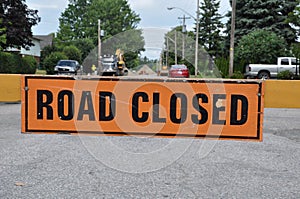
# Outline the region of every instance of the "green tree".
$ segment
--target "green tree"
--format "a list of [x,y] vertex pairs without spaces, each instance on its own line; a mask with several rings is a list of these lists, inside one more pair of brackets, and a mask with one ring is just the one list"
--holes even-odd
[[[290,45],[295,42],[297,38],[295,28],[291,24],[287,23],[287,20],[289,13],[293,12],[298,4],[298,2],[294,0],[238,0],[236,6],[236,30],[235,34],[236,42],[244,36],[256,30],[264,29],[265,30],[271,31],[282,37],[287,41],[288,45]],[[229,20],[227,27],[230,28],[231,21]],[[231,14],[228,15],[231,16]]]
[[211,56],[216,56],[220,54],[221,52],[221,44],[222,38],[220,34],[223,27],[224,26],[221,21],[222,17],[218,12],[218,11],[220,7],[220,1],[218,0],[203,0],[205,1],[201,2],[200,8],[199,37],[199,44],[203,46]]
[[116,35],[122,32],[134,29],[136,29],[138,24],[141,20],[138,14],[137,14],[132,10],[131,9],[128,3],[128,0],[93,0],[89,12],[90,17],[91,17],[96,23],[99,18],[101,21],[102,29],[103,29],[105,33],[105,37],[108,37]]
[[24,56],[23,58],[22,56],[21,62],[18,73],[23,74],[35,74],[37,67],[37,62],[33,56]]
[[[65,42],[75,42],[83,39],[92,40],[95,47],[98,43],[98,20],[101,19],[101,28],[104,32],[104,36],[102,38],[103,43],[114,44],[106,47],[102,46],[102,54],[114,54],[117,48],[121,49],[126,53],[135,53],[135,56],[128,56],[129,59],[126,58],[127,63],[136,63],[135,59],[138,59],[138,55],[143,49],[144,45],[144,41],[141,30],[136,29],[140,19],[139,15],[132,11],[127,0],[71,0],[65,11],[61,14],[58,35],[58,39]],[[92,50],[91,49],[87,49],[83,58],[87,58],[87,52]],[[88,57],[89,60],[95,60],[95,58]],[[124,32],[129,32],[134,34],[127,34]],[[133,67],[131,64],[128,67]],[[86,62],[90,64],[90,61]],[[136,30],[133,32],[129,31]],[[132,58],[135,60],[130,60]]]
[[247,35],[243,36],[241,40],[240,40],[236,49],[236,56],[237,60],[242,61],[246,63],[254,63],[269,64],[276,63],[277,57],[289,55],[286,49],[286,42],[283,38],[276,35],[275,33],[264,30],[257,30]]
[[75,61],[81,62],[81,54],[80,50],[76,47],[72,45],[70,46],[68,46],[64,47],[63,52],[68,58],[68,59],[73,60],[77,60]]
[[[165,58],[167,57],[167,63],[165,63],[169,66],[172,65],[176,63],[176,51],[177,53],[177,63],[180,64],[184,64],[188,67],[191,74],[195,74],[195,46],[194,33],[192,32],[188,32],[186,36],[187,37],[183,37],[181,31],[181,26],[178,26],[173,29],[165,34],[165,43],[166,49],[163,53]],[[203,73],[207,71],[212,69],[212,64],[211,59],[209,55],[206,50],[199,45],[198,54],[198,69],[201,74],[201,75],[206,76]],[[182,53],[182,38],[185,38],[185,56],[183,60]],[[175,42],[177,47],[176,49],[178,50],[175,50]]]
[[[117,49],[119,49],[124,53],[124,57],[127,69],[128,68],[132,68],[136,67],[139,63],[139,55],[141,51],[144,51],[144,45],[145,43],[142,36],[142,31],[138,29],[136,30],[132,30],[120,33],[103,41],[102,46],[102,55],[115,55]],[[98,66],[98,48],[93,48],[88,55],[84,60],[82,65],[83,65],[84,72],[90,72],[90,69],[92,65]]]
[[[167,56],[168,63],[166,63],[168,66],[172,65],[176,63],[176,58],[177,58],[177,63],[183,63],[182,51],[183,39],[182,27],[180,26],[174,28],[173,29],[165,34],[165,40],[166,52],[168,52],[166,56]],[[185,48],[185,59],[188,60],[192,61],[194,57],[193,52],[189,49],[191,48]],[[186,46],[194,45],[194,39],[189,37],[190,36],[186,36],[185,39],[186,40],[185,45]],[[176,51],[175,48],[175,44],[176,46]],[[177,57],[176,57],[176,53],[177,53]]]
[[286,21],[288,23],[294,24],[293,25],[297,30],[297,36],[299,36],[300,34],[300,0],[297,0],[298,4],[298,5],[292,13],[291,11],[288,15],[288,17]]
[[34,74],[36,70],[37,64],[37,63],[34,57],[30,56],[28,56],[22,57],[14,53],[0,52],[0,73],[19,74]]
[[59,25],[58,38],[64,41],[68,41],[76,39],[85,38],[92,38],[95,44],[97,43],[98,33],[98,19],[102,20],[101,21],[101,28],[105,33],[105,38],[109,37],[128,30],[135,29],[140,21],[139,16],[135,12],[131,10],[127,0],[71,0],[68,6],[59,19]]
[[91,29],[95,30],[94,25],[95,27],[96,23],[92,23],[88,15],[88,11],[90,4],[91,6],[91,1],[89,0],[69,0],[69,2],[68,6],[65,10],[61,15],[59,19],[59,30],[57,35],[60,40],[65,41],[71,41],[75,39],[83,38],[88,37],[95,37],[94,33],[91,35],[87,33],[90,33],[89,29]]
[[25,0],[12,0],[8,1],[1,1],[0,6],[0,19],[2,19],[2,23],[0,23],[0,37],[6,36],[6,41],[2,39],[0,42],[0,46],[4,49],[8,47],[21,46],[27,48],[33,45],[31,38],[32,38],[32,32],[31,28],[35,25],[40,21],[37,10],[28,9],[27,5],[25,4]]
[[[0,43],[6,44],[4,43],[6,43],[6,39],[5,28],[0,28]],[[2,23],[2,20],[0,17],[0,27]],[[0,50],[2,50],[2,48],[0,45]]]
[[84,38],[86,39],[78,39],[72,42],[72,44],[78,48],[81,52],[81,56],[82,60],[86,58],[89,54],[95,47],[95,45],[93,43],[92,39]]
[[44,67],[46,70],[47,74],[52,75],[50,74],[54,74],[54,68],[60,59],[61,60],[68,59],[68,58],[64,53],[60,52],[54,52],[52,53],[48,56],[45,58],[43,63]]
[[292,52],[293,54],[296,58],[300,59],[300,43],[298,42],[293,44],[292,45]]
[[0,52],[0,73],[16,73],[17,71],[17,66],[19,65],[20,61],[20,56],[18,56],[14,54],[6,52]]
[[41,54],[41,61],[40,66],[43,70],[44,68],[44,61],[46,57],[47,57],[52,53],[58,51],[58,50],[55,45],[49,45],[47,46],[46,46],[42,49]]

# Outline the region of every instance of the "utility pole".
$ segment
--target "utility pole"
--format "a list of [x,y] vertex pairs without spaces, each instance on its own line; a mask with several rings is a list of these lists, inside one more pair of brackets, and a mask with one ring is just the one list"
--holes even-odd
[[199,49],[198,51],[199,41],[199,14],[200,16],[199,9],[199,0],[197,0],[197,9],[196,24],[196,41],[195,46],[196,44],[195,49],[195,74],[196,78],[198,74],[198,53]]
[[195,49],[195,76],[197,76],[198,72],[198,53],[199,49],[198,51],[199,41],[199,14],[200,16],[199,7],[199,0],[197,0],[197,12],[196,10],[197,15],[196,18],[194,17],[186,11],[184,9],[177,7],[168,7],[167,9],[169,10],[178,9],[182,11],[192,17],[196,22],[196,32]]
[[186,29],[186,25],[185,23],[186,19],[191,19],[191,17],[186,17],[184,14],[183,17],[178,17],[178,19],[183,20],[182,25],[182,31],[183,35],[182,33],[183,38],[182,51],[182,58],[185,59],[185,37]]
[[167,37],[167,46],[166,59],[166,66],[169,66],[168,63],[169,49],[169,42]]
[[177,32],[175,28],[175,63],[177,66]]
[[236,9],[236,0],[232,0],[232,8],[231,25],[231,30],[230,47],[230,53],[229,70],[229,76],[231,77],[233,74],[234,58],[234,46],[235,40],[234,42],[235,38],[235,25]]
[[101,24],[101,20],[99,18],[98,20],[98,72],[99,74],[102,70],[101,61],[101,26],[100,28]]

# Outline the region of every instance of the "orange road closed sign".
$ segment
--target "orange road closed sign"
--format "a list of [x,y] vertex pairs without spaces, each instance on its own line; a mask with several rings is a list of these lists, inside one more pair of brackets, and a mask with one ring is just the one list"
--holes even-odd
[[159,78],[147,79],[131,78],[127,77],[123,78],[89,78],[75,79],[71,77],[47,76],[23,76],[22,81],[22,133],[62,133],[96,135],[134,135],[168,137],[194,137],[220,139],[232,139],[262,141],[263,102],[263,82],[253,80],[189,79],[165,79]]

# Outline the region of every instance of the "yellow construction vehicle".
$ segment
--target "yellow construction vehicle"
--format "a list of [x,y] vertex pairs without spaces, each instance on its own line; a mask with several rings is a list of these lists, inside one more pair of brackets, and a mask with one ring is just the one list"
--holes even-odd
[[127,75],[128,71],[128,70],[126,67],[124,57],[124,53],[121,49],[117,49],[115,53],[115,55],[104,55],[101,59],[101,66],[100,75],[107,76],[122,76]]

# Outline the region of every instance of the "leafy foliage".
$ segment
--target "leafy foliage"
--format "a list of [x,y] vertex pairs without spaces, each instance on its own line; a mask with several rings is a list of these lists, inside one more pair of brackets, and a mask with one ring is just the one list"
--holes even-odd
[[243,79],[244,77],[243,73],[241,71],[238,71],[234,72],[230,78],[233,79]]
[[60,52],[55,52],[51,53],[49,56],[48,55],[45,59],[43,63],[44,67],[46,70],[47,74],[54,74],[54,68],[60,59],[61,60],[68,59],[68,58],[64,53]]
[[[0,28],[0,43],[6,44],[4,43],[6,43],[6,39],[5,28]],[[0,26],[2,26],[1,23],[2,25],[2,20],[0,17]],[[0,45],[0,50],[2,50],[2,48]]]
[[215,59],[215,63],[216,65],[218,70],[215,70],[214,72],[217,77],[219,76],[223,77],[223,78],[228,76],[229,60],[228,58],[223,57],[219,57]]
[[[185,37],[182,36],[182,33],[180,33],[181,29],[181,27],[177,27],[165,34],[165,44],[167,48],[165,53],[164,51],[163,54],[167,54],[166,56],[168,61],[167,65],[169,66],[175,64],[175,56],[176,58],[175,51],[175,44],[176,42],[177,52],[177,63],[180,64],[184,64],[188,67],[191,74],[195,74],[195,43],[194,36],[193,32],[189,32]],[[204,48],[199,45],[198,54],[198,72],[200,72],[202,77],[206,77],[207,71],[215,70],[215,66],[213,61],[211,57]],[[181,48],[182,46],[182,38],[186,38],[185,39],[185,56],[183,60]]]
[[14,46],[27,48],[33,45],[31,40],[32,36],[32,32],[31,30],[32,26],[36,25],[41,20],[38,16],[38,11],[36,10],[28,9],[27,5],[26,5],[24,0],[13,0],[8,1],[1,1],[0,6],[0,18],[2,21],[0,24],[0,37],[6,37],[6,41],[2,39],[0,41],[0,46],[4,49],[8,47],[14,47]]
[[[182,33],[182,28],[183,27],[179,26],[173,29],[165,34],[165,41],[166,51],[163,53],[166,58],[167,62],[166,65],[169,66],[176,64],[176,51],[177,53],[177,63],[180,64],[186,64],[189,69],[190,73],[194,73],[194,69],[195,49],[195,45],[194,34],[192,33],[190,34],[194,36],[192,36],[188,35],[191,33],[186,34]],[[185,39],[185,56],[183,60],[183,58],[182,45],[183,47],[183,39]]]
[[69,42],[82,50],[82,58],[88,60],[83,63],[84,69],[89,68],[91,63],[97,65],[97,52],[96,55],[93,49],[98,43],[98,20],[101,19],[101,29],[104,30],[104,35],[102,38],[102,55],[113,55],[118,48],[122,49],[127,57],[125,57],[128,67],[136,67],[139,53],[144,50],[144,41],[141,30],[136,29],[137,25],[140,21],[138,14],[131,10],[127,0],[72,0],[65,11],[61,15],[58,35],[58,39],[64,42]]
[[92,39],[84,38],[86,39],[80,39],[74,40],[74,41],[70,43],[75,46],[79,49],[80,49],[81,54],[81,58],[84,59],[88,56],[88,54],[95,48],[95,44],[94,46]]
[[34,57],[30,56],[26,56],[21,59],[20,71],[17,73],[24,74],[35,74],[37,67],[37,62]]
[[108,54],[115,53],[116,49],[122,49],[125,53],[128,52],[139,52],[144,50],[144,46],[145,42],[143,37],[142,36],[142,30],[138,29],[132,29],[115,35],[112,37],[108,38],[102,42],[102,53],[104,54]]
[[296,58],[300,59],[300,43],[298,42],[293,44],[292,45],[292,52],[293,54]]
[[288,17],[286,21],[288,23],[294,24],[292,25],[296,28],[297,32],[297,36],[299,36],[300,34],[300,0],[297,0],[298,4],[298,5],[292,13],[291,11],[288,15]]
[[[298,0],[266,0],[262,1],[252,0],[238,0],[236,6],[236,29],[235,36],[237,41],[246,35],[256,30],[264,29],[275,33],[279,36],[283,37],[286,41],[288,45],[292,44],[297,39],[295,28],[291,26],[291,24],[287,23],[287,19],[290,13],[294,11],[295,7],[299,4]],[[230,28],[230,19],[227,27]]]
[[89,33],[91,28],[92,29],[97,32],[95,28],[97,27],[97,24],[95,20],[93,24],[89,22],[90,19],[87,14],[89,7],[92,3],[88,0],[70,0],[68,6],[65,10],[61,15],[59,19],[59,30],[57,35],[60,40],[65,41],[69,41],[80,38],[89,37],[93,37],[96,35],[94,34],[91,35],[87,33]]
[[19,64],[19,56],[17,56],[13,54],[5,52],[1,52],[0,55],[0,73],[16,73],[17,71],[17,67]]
[[41,59],[40,68],[44,69],[44,61],[46,57],[47,57],[52,53],[58,51],[57,47],[54,45],[50,46],[45,46],[42,51],[41,54]]
[[287,55],[286,47],[286,43],[284,39],[276,35],[275,33],[264,30],[257,30],[247,35],[242,37],[236,49],[236,55],[238,60],[244,60],[248,63],[258,63],[267,64],[276,63],[277,57],[283,56]]
[[[103,41],[102,44],[102,55],[115,55],[117,49],[121,49],[121,50],[124,54],[124,58],[126,63],[126,67],[129,68],[134,68],[139,65],[139,52],[144,50],[144,45],[145,43],[142,36],[142,31],[138,29],[135,29],[127,31],[118,34]],[[93,65],[97,66],[98,64],[98,48],[93,48],[88,55],[84,60],[82,65],[83,65],[84,72],[88,73],[91,72],[90,70]]]
[[139,16],[134,12],[130,8],[128,2],[125,0],[71,0],[68,6],[59,19],[60,24],[59,27],[58,38],[64,41],[68,41],[76,39],[89,38],[93,39],[95,44],[97,43],[98,27],[98,19],[102,20],[101,21],[101,27],[105,32],[105,36],[106,38],[128,30],[135,29],[140,20]]
[[286,70],[284,71],[282,71],[278,73],[277,78],[280,79],[285,80],[289,80],[294,79],[294,73],[290,72],[292,71]]
[[34,74],[36,70],[37,64],[36,60],[31,56],[27,56],[23,57],[23,58],[18,55],[10,53],[5,52],[1,52],[0,55],[0,73],[17,74]]
[[64,47],[63,52],[68,58],[68,59],[73,60],[78,60],[76,61],[81,62],[81,54],[80,50],[76,47],[72,45],[70,46],[68,46]]

